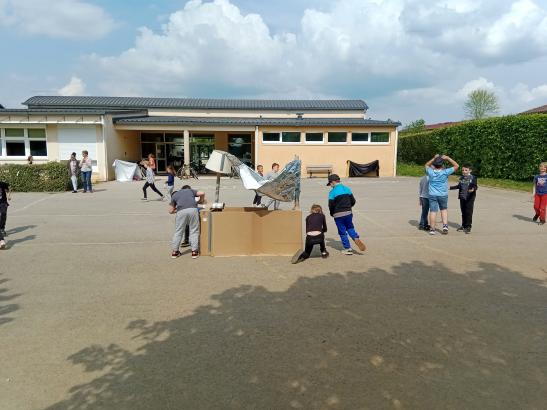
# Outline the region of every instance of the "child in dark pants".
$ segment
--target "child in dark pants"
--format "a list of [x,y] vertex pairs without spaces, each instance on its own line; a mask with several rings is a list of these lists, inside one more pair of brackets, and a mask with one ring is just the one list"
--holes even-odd
[[327,231],[326,218],[322,211],[321,205],[313,204],[310,213],[306,219],[306,234],[305,249],[303,252],[299,251],[293,258],[292,263],[299,263],[309,258],[315,245],[319,244],[322,258],[326,258],[330,255],[326,250],[324,233],[328,232]]
[[9,184],[4,182],[0,181],[0,249],[4,249],[6,247],[6,243],[5,239],[6,233],[5,229],[6,225],[7,215],[7,210],[9,205],[8,201],[10,200],[10,195]]
[[421,215],[418,229],[423,230],[430,231],[429,221],[428,223],[429,215],[429,177],[426,175],[420,179],[419,186],[419,205],[421,208]]
[[150,165],[148,161],[143,161],[143,165],[145,166],[146,170],[146,181],[142,189],[143,191],[143,197],[142,199],[146,201],[147,199],[147,188],[150,187],[153,191],[159,195],[161,200],[165,199],[164,198],[164,195],[156,188],[155,183],[155,179],[154,172]]
[[471,174],[472,170],[471,165],[464,165],[462,168],[462,175],[459,179],[458,184],[449,188],[452,190],[459,189],[458,197],[460,201],[460,205],[462,216],[462,226],[456,230],[467,234],[471,233],[474,204],[476,195],[476,191],[478,188],[476,176]]
[[[253,206],[257,207],[261,206],[261,204],[262,196],[257,193],[259,192],[255,192],[255,196],[253,200]],[[258,165],[257,168],[257,173],[261,176],[263,177],[263,167],[262,165]]]

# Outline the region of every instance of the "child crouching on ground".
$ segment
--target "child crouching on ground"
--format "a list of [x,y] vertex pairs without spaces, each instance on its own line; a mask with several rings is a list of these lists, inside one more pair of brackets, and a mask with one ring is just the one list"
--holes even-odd
[[476,176],[471,174],[472,170],[471,165],[462,165],[462,175],[459,179],[458,184],[449,188],[452,190],[458,189],[458,197],[460,201],[460,205],[462,217],[462,225],[456,230],[460,232],[462,231],[467,234],[471,233],[474,204],[476,195],[476,191],[478,188]]
[[327,231],[326,218],[322,211],[321,205],[313,204],[309,214],[306,219],[306,233],[305,248],[304,252],[299,251],[293,258],[292,263],[299,263],[309,258],[314,246],[319,244],[322,258],[326,258],[330,255],[326,250],[324,233],[328,232]]

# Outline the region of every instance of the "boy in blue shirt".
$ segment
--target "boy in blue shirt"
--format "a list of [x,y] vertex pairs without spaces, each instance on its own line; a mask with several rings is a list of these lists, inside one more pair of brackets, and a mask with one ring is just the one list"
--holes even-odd
[[[448,215],[447,211],[448,199],[448,176],[454,173],[459,167],[458,163],[446,155],[437,155],[425,164],[426,172],[429,178],[429,187],[430,225],[430,235],[435,235],[436,215],[440,209],[443,226],[442,231],[443,235],[448,233]],[[448,161],[453,167],[444,168],[444,161]]]
[[340,176],[333,174],[328,177],[327,187],[329,185],[332,189],[329,194],[329,207],[330,215],[334,218],[344,249],[342,253],[346,255],[352,255],[353,251],[348,238],[348,233],[361,251],[365,251],[367,246],[359,239],[359,235],[355,230],[353,222],[352,208],[356,202],[351,189],[340,183]]

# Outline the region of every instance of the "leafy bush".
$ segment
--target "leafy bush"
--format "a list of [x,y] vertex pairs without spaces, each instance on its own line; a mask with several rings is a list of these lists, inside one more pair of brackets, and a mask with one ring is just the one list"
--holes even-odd
[[538,114],[501,117],[481,120],[469,121],[462,124],[430,132],[411,135],[399,139],[398,156],[402,162],[423,164],[437,153],[449,155],[461,164],[470,163],[475,169],[475,173],[483,177],[522,180],[528,179],[537,172],[538,163],[547,160],[547,115]]
[[68,189],[72,189],[66,165],[58,162],[49,162],[45,164],[35,165],[8,164],[4,165],[0,165],[0,180],[9,183],[11,190],[19,192],[43,192],[64,191]]

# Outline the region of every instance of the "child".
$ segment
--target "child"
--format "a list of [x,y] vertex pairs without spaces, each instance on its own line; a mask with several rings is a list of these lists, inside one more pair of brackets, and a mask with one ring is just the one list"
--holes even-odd
[[352,208],[356,202],[351,189],[340,183],[340,177],[336,174],[331,174],[328,178],[327,186],[332,188],[329,194],[329,208],[330,214],[334,219],[336,225],[344,248],[341,252],[345,255],[352,255],[353,251],[348,238],[348,233],[361,251],[365,251],[367,246],[359,239],[359,235],[355,230],[353,222]]
[[477,178],[471,174],[472,170],[471,165],[462,165],[462,175],[459,179],[458,184],[450,187],[451,190],[459,189],[458,197],[460,201],[460,205],[462,216],[462,225],[456,230],[460,232],[462,231],[467,234],[471,233],[473,211],[476,194],[476,190],[478,189]]
[[4,249],[6,247],[6,243],[5,239],[6,233],[5,229],[6,225],[7,215],[7,209],[9,205],[8,201],[11,200],[11,192],[9,188],[9,184],[4,182],[0,181],[0,249]]
[[304,252],[298,252],[293,258],[292,262],[293,264],[301,262],[309,258],[315,244],[319,244],[322,258],[327,258],[329,254],[326,249],[324,235],[327,231],[326,219],[323,213],[320,205],[315,204],[311,206],[310,214],[306,219],[306,235],[305,248]]
[[76,158],[76,154],[74,151],[67,163],[68,174],[70,178],[72,183],[73,189],[72,193],[77,193],[78,182],[77,182],[80,171],[80,169],[78,165],[78,161]]
[[[261,205],[261,202],[262,196],[257,193],[259,192],[255,192],[255,196],[253,200],[253,206],[258,207],[262,206]],[[257,168],[257,173],[261,176],[263,177],[263,167],[262,165],[258,165]]]
[[[270,181],[271,180],[275,179],[279,174],[279,169],[280,167],[278,163],[273,163],[272,166],[272,171],[267,174],[266,175],[266,179]],[[267,209],[273,202],[274,206],[274,210],[278,210],[281,202],[272,198],[269,201],[265,206]]]
[[156,159],[154,154],[150,153],[148,156],[148,160],[149,166],[155,175],[156,173]]
[[546,221],[547,193],[547,162],[544,162],[539,165],[539,174],[534,177],[533,195],[534,201],[534,206],[535,214],[532,221],[536,222],[539,219],[538,225],[544,225]]
[[192,259],[198,258],[199,254],[200,219],[196,200],[196,196],[200,198],[200,203],[204,198],[204,192],[194,190],[188,185],[184,185],[182,189],[174,193],[171,199],[171,207],[169,212],[176,215],[176,219],[175,232],[172,239],[172,250],[171,257],[174,259],[182,255],[179,249],[183,236],[186,227],[189,226],[189,239],[192,251]]
[[426,175],[420,179],[419,186],[419,206],[421,206],[421,215],[419,225],[419,230],[425,230],[429,231],[430,228],[428,220],[429,208],[429,196],[428,192],[429,188],[429,177]]
[[[429,189],[428,189],[430,213],[430,226],[429,235],[435,235],[436,216],[440,209],[443,226],[442,231],[443,234],[448,234],[448,215],[447,211],[448,199],[448,187],[447,183],[449,175],[453,174],[460,166],[454,160],[447,156],[436,155],[424,165],[429,178]],[[452,167],[444,169],[444,161],[450,162]]]
[[92,161],[88,154],[87,149],[82,152],[82,159],[80,162],[80,166],[82,178],[83,186],[83,193],[87,192],[92,193],[92,185],[91,181],[92,171]]
[[169,165],[166,170],[167,172],[167,181],[166,183],[169,196],[169,198],[171,198],[173,194],[175,178],[176,172],[173,166]]
[[145,166],[146,170],[146,182],[142,188],[144,196],[141,200],[147,200],[147,187],[151,187],[153,191],[157,193],[160,197],[163,202],[164,198],[165,197],[161,193],[155,186],[155,179],[153,170],[150,167],[148,161],[143,161],[143,165]]

